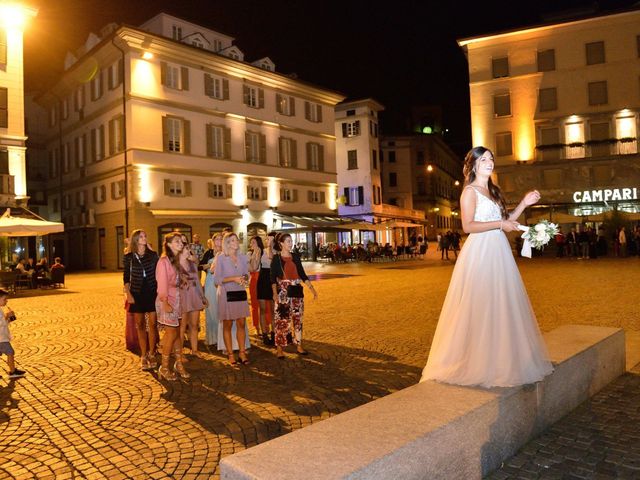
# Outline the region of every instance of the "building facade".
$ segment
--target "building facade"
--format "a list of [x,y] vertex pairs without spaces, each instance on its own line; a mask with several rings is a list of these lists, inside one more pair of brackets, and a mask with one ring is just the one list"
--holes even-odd
[[385,201],[386,195],[382,179],[382,164],[378,114],[385,108],[373,99],[363,99],[341,103],[336,108],[335,119],[336,157],[338,177],[338,211],[341,217],[362,221],[361,225],[350,233],[350,243],[365,243],[373,241],[395,245],[406,244],[411,236],[425,236],[425,216],[423,212],[414,209],[411,198],[400,203],[390,203]]
[[535,215],[551,216],[561,214],[568,223],[603,217],[603,213],[615,207],[632,218],[640,213],[640,173],[637,136],[640,105],[640,9],[626,11],[469,38],[458,42],[468,56],[473,144],[486,146],[494,151],[498,181],[511,204],[516,204],[525,192],[535,188],[542,192],[542,204]]
[[161,13],[138,28],[109,25],[98,35],[91,34],[80,51],[67,55],[65,72],[52,89],[36,98],[48,115],[48,128],[44,147],[48,160],[48,180],[46,192],[49,218],[64,221],[66,234],[56,240],[71,268],[118,268],[121,264],[125,237],[136,227],[146,230],[154,248],[159,248],[163,234],[176,230],[205,238],[229,225],[238,235],[245,248],[251,235],[282,227],[282,216],[289,214],[333,214],[337,197],[334,121],[334,107],[344,96],[276,72],[274,63],[267,57],[248,63],[231,37]]
[[438,134],[414,134],[404,135],[384,136],[381,141],[382,179],[383,202],[403,208],[408,205],[426,215],[429,239],[435,239],[437,235],[447,231],[461,229],[459,210],[459,199],[463,180],[462,171],[462,162],[446,144]]

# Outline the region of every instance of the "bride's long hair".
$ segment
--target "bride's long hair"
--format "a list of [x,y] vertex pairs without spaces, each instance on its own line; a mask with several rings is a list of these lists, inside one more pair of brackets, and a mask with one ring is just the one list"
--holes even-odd
[[[472,183],[476,178],[475,166],[478,159],[488,151],[493,156],[493,152],[482,146],[477,146],[470,150],[465,157],[463,169],[463,174],[465,177],[465,184],[468,185]],[[504,219],[508,218],[505,198],[503,195],[499,186],[493,183],[491,177],[488,178],[488,189],[491,197],[499,206]]]

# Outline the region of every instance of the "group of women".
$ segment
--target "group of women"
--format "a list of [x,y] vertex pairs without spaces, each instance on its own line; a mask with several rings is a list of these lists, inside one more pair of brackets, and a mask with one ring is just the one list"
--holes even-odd
[[[246,287],[250,288],[252,308],[256,319],[254,324],[265,345],[275,345],[278,358],[285,359],[284,348],[290,343],[294,343],[298,354],[306,356],[307,352],[302,345],[302,324],[304,308],[303,284],[309,288],[316,299],[317,293],[305,272],[299,256],[292,251],[292,240],[289,234],[268,234],[266,248],[260,236],[251,238],[249,255],[241,252],[238,236],[232,232],[214,234],[209,243],[209,249],[201,260],[191,252],[186,236],[176,231],[165,235],[160,256],[150,248],[144,230],[134,230],[129,241],[129,249],[124,258],[124,290],[130,313],[134,316],[141,354],[141,369],[148,370],[157,368],[156,353],[158,325],[164,332],[161,344],[161,363],[158,375],[167,380],[191,377],[183,365],[188,360],[182,355],[184,338],[187,333],[192,354],[197,353],[200,311],[206,310],[206,344],[226,353],[230,365],[249,364],[248,351],[250,344],[246,320],[250,313]],[[203,260],[206,277],[204,290],[201,285],[198,265]],[[170,363],[172,353],[174,357],[173,370]]]

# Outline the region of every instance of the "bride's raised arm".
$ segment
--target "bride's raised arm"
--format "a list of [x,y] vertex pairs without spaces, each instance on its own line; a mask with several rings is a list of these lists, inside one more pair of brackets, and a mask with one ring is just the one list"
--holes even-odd
[[509,218],[510,221],[516,221],[527,207],[533,205],[539,201],[541,197],[539,192],[536,189],[527,193],[523,198],[516,208],[510,213]]
[[483,222],[474,220],[477,197],[475,191],[471,188],[465,188],[462,193],[460,201],[461,209],[461,218],[463,231],[468,234],[473,233],[479,233],[491,230],[500,229],[506,232],[517,230],[517,225],[512,219]]

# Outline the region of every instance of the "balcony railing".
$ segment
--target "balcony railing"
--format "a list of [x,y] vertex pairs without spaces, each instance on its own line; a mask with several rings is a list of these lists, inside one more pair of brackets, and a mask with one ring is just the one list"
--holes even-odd
[[536,146],[536,159],[539,161],[553,161],[567,159],[588,158],[621,155],[630,155],[638,153],[638,143],[637,138],[624,138],[620,139],[591,140],[584,142],[579,142],[567,144],[562,144],[540,145]]

